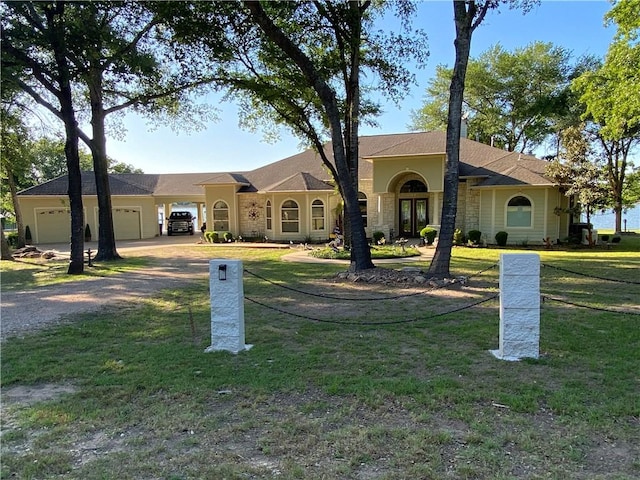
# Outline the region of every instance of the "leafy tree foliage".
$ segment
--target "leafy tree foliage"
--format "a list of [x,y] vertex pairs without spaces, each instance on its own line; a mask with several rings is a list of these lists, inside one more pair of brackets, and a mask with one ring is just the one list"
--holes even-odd
[[[351,268],[357,270],[372,268],[372,263],[358,203],[358,131],[360,122],[374,119],[380,107],[368,98],[359,81],[366,70],[392,98],[400,98],[413,76],[403,67],[405,59],[426,54],[422,35],[411,38],[396,32],[392,34],[373,31],[373,17],[383,12],[376,4],[369,1],[338,2],[325,0],[315,2],[268,2],[246,1],[241,4],[222,2],[168,3],[160,6],[172,20],[172,28],[185,49],[199,51],[209,65],[217,67],[215,74],[228,90],[230,96],[241,104],[244,125],[254,128],[276,124],[285,126],[315,149],[335,180],[344,203],[346,237],[350,240],[352,256]],[[408,20],[413,10],[413,4],[399,1],[402,19]]]
[[[573,197],[577,200],[578,212],[565,212],[571,214],[583,212],[586,214],[586,220],[589,225],[592,214],[606,205],[610,191],[606,184],[606,177],[600,161],[595,153],[591,148],[591,142],[584,136],[584,127],[579,125],[565,129],[562,134],[562,146],[560,157],[549,163],[547,167],[546,174],[554,180],[564,191],[566,196]],[[589,226],[589,243],[592,244],[591,228]]]
[[575,80],[573,86],[576,93],[585,107],[586,113],[582,116],[587,122],[587,128],[594,142],[598,142],[606,160],[605,167],[611,194],[611,205],[615,214],[615,230],[620,231],[622,227],[622,211],[628,204],[629,199],[625,194],[628,174],[632,166],[628,157],[640,141],[640,61],[640,2],[636,0],[620,0],[605,17],[609,20],[616,23],[618,27],[616,35],[600,68],[587,71]]
[[[189,79],[178,69],[167,38],[163,33],[160,23],[144,2],[22,2],[5,4],[4,9],[7,14],[3,18],[3,56],[9,58],[12,65],[22,67],[24,72],[35,71],[36,75],[13,75],[12,80],[38,103],[56,116],[66,121],[61,108],[51,102],[52,71],[50,61],[55,55],[56,46],[64,42],[63,59],[68,66],[70,87],[75,89],[74,101],[78,102],[70,107],[90,116],[91,136],[80,130],[76,123],[67,125],[91,149],[99,207],[99,231],[97,260],[108,260],[120,258],[115,247],[110,190],[108,179],[109,163],[106,150],[106,117],[128,108],[137,109],[154,115],[162,112],[174,117],[184,114],[190,121],[178,122],[182,125],[198,125],[198,113],[208,112],[193,108],[186,91],[207,81]],[[46,13],[53,10],[64,12],[54,18],[60,27],[57,31],[63,38],[54,37]]]
[[72,68],[68,59],[70,52],[65,28],[66,2],[31,3],[2,3],[2,61],[3,85],[11,85],[19,88],[31,95],[35,91],[30,81],[35,80],[42,88],[46,96],[34,95],[36,101],[55,112],[63,121],[65,128],[65,152],[69,181],[69,200],[71,215],[71,252],[68,274],[80,274],[84,272],[83,251],[84,242],[83,238],[84,220],[78,147],[79,136],[73,98],[72,77]]
[[[570,52],[561,47],[554,46],[550,43],[535,42],[527,46],[508,53],[500,44],[496,45],[469,62],[466,78],[463,108],[468,118],[469,136],[487,144],[491,144],[510,151],[528,151],[541,144],[550,134],[557,132],[557,122],[568,113],[569,87],[574,70],[570,62]],[[436,70],[436,75],[429,83],[426,93],[426,100],[422,108],[412,113],[412,128],[416,130],[427,130],[442,129],[446,124],[449,97],[447,81],[451,76],[451,70],[440,64]]]

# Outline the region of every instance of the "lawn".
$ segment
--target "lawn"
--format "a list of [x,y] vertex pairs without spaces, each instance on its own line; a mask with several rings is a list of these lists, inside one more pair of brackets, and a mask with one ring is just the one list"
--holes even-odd
[[345,266],[326,264],[294,264],[278,261],[283,251],[191,248],[194,258],[241,258],[250,274],[244,275],[246,340],[255,347],[238,355],[203,352],[209,344],[210,303],[206,281],[95,314],[78,316],[73,323],[2,344],[2,393],[24,390],[44,395],[39,402],[3,403],[2,478],[131,479],[272,479],[477,479],[631,479],[640,477],[640,260],[638,239],[627,237],[614,249],[539,250],[542,263],[541,358],[516,362],[500,362],[487,351],[498,347],[499,308],[495,299],[464,310],[498,292],[498,268],[489,269],[506,250],[455,247],[451,273],[470,276],[467,286],[424,291],[337,281],[335,274]]

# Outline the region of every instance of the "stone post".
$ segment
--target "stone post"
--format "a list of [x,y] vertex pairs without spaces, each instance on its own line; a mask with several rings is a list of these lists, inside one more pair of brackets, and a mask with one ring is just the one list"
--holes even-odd
[[492,351],[493,355],[500,359],[514,361],[523,358],[539,358],[540,320],[540,262],[539,255],[534,253],[525,253],[521,254],[500,254],[500,332],[499,349]]
[[243,271],[242,260],[215,259],[210,261],[210,294],[211,316],[211,344],[204,352],[225,351],[236,353],[251,348],[251,345],[245,345],[244,316]]

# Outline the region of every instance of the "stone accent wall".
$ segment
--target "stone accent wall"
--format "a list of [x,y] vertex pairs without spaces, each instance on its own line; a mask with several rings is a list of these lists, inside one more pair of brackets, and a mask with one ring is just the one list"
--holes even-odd
[[266,202],[264,197],[260,197],[256,194],[245,194],[237,196],[239,197],[238,211],[239,225],[240,231],[232,233],[245,237],[263,236],[265,228],[265,204]]
[[470,188],[480,183],[480,179],[468,179],[466,185],[467,185],[465,199],[465,225],[467,230],[479,229],[480,223],[480,191]]
[[456,219],[456,223],[455,227],[461,230],[465,235],[468,230],[466,220],[467,193],[468,188],[466,182],[459,182],[458,187],[457,212]]

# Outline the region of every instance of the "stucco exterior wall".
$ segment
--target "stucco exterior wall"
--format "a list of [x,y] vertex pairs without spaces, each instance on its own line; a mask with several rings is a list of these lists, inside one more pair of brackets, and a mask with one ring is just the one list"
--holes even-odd
[[[70,241],[70,216],[69,203],[67,197],[25,196],[19,199],[25,226],[29,226],[34,244],[61,243]],[[153,197],[137,196],[111,196],[115,235],[116,240],[153,238],[159,234],[157,208]],[[83,196],[84,226],[89,225],[92,235],[92,240],[97,240],[99,228],[97,197],[93,196]],[[124,222],[134,221],[137,225],[129,225]]]
[[422,177],[427,184],[429,191],[443,191],[444,167],[444,155],[429,155],[425,156],[380,158],[375,159],[373,163],[373,191],[377,193],[382,193],[394,190],[394,184],[399,176],[408,173],[412,172]]
[[[556,204],[549,199],[556,195],[557,189],[550,188],[518,187],[519,188],[480,189],[480,216],[479,229],[487,243],[495,244],[495,234],[499,231],[506,231],[508,235],[508,244],[531,244],[539,245],[543,243],[543,239],[549,236],[553,241],[558,232],[559,224],[553,211]],[[515,196],[523,196],[529,199],[531,203],[531,226],[521,226],[516,227],[507,225],[507,203]]]

